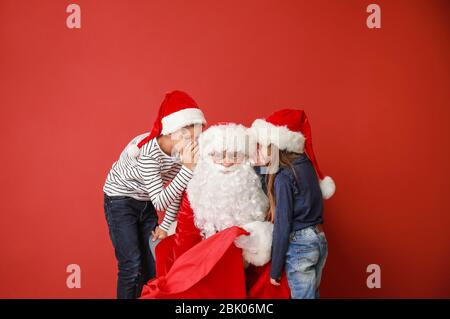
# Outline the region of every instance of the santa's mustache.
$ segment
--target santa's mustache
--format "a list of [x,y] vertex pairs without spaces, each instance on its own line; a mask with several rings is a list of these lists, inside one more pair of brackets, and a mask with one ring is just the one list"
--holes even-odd
[[226,166],[219,164],[213,163],[214,166],[218,171],[226,174],[227,173],[235,172],[239,170],[239,165],[241,164],[234,164],[230,166]]

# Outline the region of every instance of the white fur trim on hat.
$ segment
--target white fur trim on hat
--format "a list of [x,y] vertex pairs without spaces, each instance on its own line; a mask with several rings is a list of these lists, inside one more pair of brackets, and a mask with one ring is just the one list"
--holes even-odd
[[272,236],[273,230],[273,224],[270,222],[264,221],[256,221],[246,224],[242,227],[250,233],[250,235],[240,235],[235,241],[236,246],[243,249],[243,256],[245,261],[256,266],[261,266],[270,261],[271,257]]
[[320,186],[323,198],[325,199],[329,199],[330,198],[334,195],[336,188],[335,184],[332,178],[328,176],[327,176],[322,180],[320,182]]
[[161,119],[162,127],[161,135],[166,135],[174,132],[184,127],[196,124],[207,124],[203,113],[200,109],[196,108],[186,108],[168,115]]
[[211,126],[200,135],[199,140],[200,156],[205,158],[210,154],[214,152],[221,152],[225,151],[230,152],[238,152],[248,156],[249,148],[248,131],[245,126],[238,124],[231,123],[229,124],[222,124]]
[[285,126],[276,126],[262,119],[257,119],[252,123],[251,131],[258,143],[264,146],[268,146],[273,143],[279,150],[286,150],[291,152],[304,153],[304,148],[305,138],[302,133],[298,132],[294,132],[290,130]]

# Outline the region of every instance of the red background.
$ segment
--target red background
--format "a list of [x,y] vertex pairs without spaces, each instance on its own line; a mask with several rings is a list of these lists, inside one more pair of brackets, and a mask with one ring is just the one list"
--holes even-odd
[[[164,92],[174,89],[186,90],[202,105],[209,122],[236,121],[247,125],[281,107],[297,107],[306,109],[312,123],[315,148],[322,170],[333,177],[337,184],[337,193],[326,205],[326,228],[330,249],[322,286],[322,297],[450,297],[450,235],[449,156],[450,8],[447,1],[375,1],[381,6],[382,29],[372,31],[366,27],[366,7],[372,1],[198,1],[80,1],[73,1],[81,6],[82,29],[72,30],[66,27],[68,1],[32,0],[28,1],[0,0],[0,145],[2,152],[0,171],[0,248],[0,297],[115,297],[116,264],[103,213],[102,187],[108,170],[130,138],[150,129]],[[65,268],[70,263],[80,264],[82,272],[81,289],[67,289]],[[381,265],[382,289],[368,289],[366,285],[366,266],[372,263]]]

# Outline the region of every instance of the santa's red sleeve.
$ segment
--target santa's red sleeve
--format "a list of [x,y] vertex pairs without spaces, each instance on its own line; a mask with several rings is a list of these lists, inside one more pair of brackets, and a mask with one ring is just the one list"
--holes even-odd
[[177,225],[175,233],[161,241],[156,247],[155,251],[156,259],[156,277],[161,276],[166,274],[172,266],[175,260],[192,247],[196,245],[202,239],[199,231],[195,225],[194,220],[194,215],[185,191],[182,197],[180,208],[177,217]]

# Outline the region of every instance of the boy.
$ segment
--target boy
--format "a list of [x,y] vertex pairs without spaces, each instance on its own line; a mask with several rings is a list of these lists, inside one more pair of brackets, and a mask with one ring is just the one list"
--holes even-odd
[[[151,133],[138,136],[131,141],[111,168],[104,185],[104,207],[111,240],[115,249],[115,254],[118,264],[117,297],[121,299],[139,298],[143,285],[155,275],[155,264],[148,244],[149,238],[153,233],[153,240],[164,238],[176,217],[183,192],[192,176],[192,171],[195,165],[198,149],[195,139],[206,123],[204,116],[194,100],[186,92],[174,91],[167,94],[161,105]],[[158,227],[156,210],[165,211],[165,218]]]

